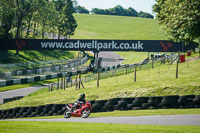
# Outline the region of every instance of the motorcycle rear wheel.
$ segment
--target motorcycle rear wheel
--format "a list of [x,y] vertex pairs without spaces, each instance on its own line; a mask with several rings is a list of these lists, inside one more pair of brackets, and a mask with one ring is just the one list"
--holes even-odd
[[90,109],[86,108],[82,110],[81,115],[82,118],[86,118],[89,117],[90,113]]

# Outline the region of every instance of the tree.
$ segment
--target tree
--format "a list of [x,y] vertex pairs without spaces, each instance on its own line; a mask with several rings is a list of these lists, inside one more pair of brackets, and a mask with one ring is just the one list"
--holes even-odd
[[138,12],[134,9],[130,7],[129,6],[128,11],[130,16],[138,17]]
[[55,24],[55,20],[59,19],[57,17],[57,16],[55,7],[53,3],[51,2],[47,2],[43,1],[43,3],[40,3],[40,7],[42,8],[39,8],[38,13],[39,21],[42,28],[41,29],[41,37],[44,38],[45,32],[50,32],[51,26],[52,28]]
[[73,9],[73,4],[71,0],[67,0],[66,7],[64,8],[65,14],[65,19],[66,29],[64,30],[64,34],[63,34],[66,38],[70,38],[73,34],[74,35],[75,30],[77,27],[78,26],[75,19],[73,15],[74,9],[73,11],[74,7]]
[[200,42],[200,1],[194,0],[175,0],[177,1],[171,0],[156,0],[157,3],[153,6],[153,10],[157,13],[156,18],[156,19],[160,26],[164,29],[165,33],[169,36],[169,38],[175,41],[183,41],[188,42],[197,39],[199,39],[199,44]]
[[117,15],[122,15],[122,17],[125,13],[124,12],[124,8],[122,6],[118,5],[114,7],[113,10],[112,14]]
[[11,30],[13,25],[14,17],[14,1],[12,0],[0,0],[0,38],[12,38],[12,35]]
[[17,24],[17,28],[15,36],[16,39],[22,38],[20,36],[20,31],[22,27],[22,23],[24,18],[28,15],[36,10],[37,10],[38,4],[39,2],[35,0],[15,0],[14,5],[15,3],[16,11],[15,9],[16,14]]
[[141,10],[138,14],[139,17],[148,18],[154,18],[154,16],[149,13],[147,13],[142,11]]
[[89,12],[86,8],[81,6],[77,6],[75,9],[75,12],[78,13],[84,13],[88,14]]

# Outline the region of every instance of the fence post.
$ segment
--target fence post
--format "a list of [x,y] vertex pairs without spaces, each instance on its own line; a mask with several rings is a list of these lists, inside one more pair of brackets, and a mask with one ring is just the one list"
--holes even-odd
[[136,82],[136,73],[137,69],[135,68],[138,66],[135,66],[134,78],[134,82]]
[[126,65],[126,76],[128,73],[128,65]]
[[154,57],[152,57],[152,69],[154,69]]
[[79,76],[78,83],[78,87],[80,90],[81,78],[81,72],[79,72]]
[[72,88],[73,84],[72,75],[71,77],[70,75],[71,86]]
[[97,87],[99,87],[100,74],[100,73],[98,69],[97,78]]
[[178,52],[178,57],[177,58],[179,59],[177,59],[176,72],[176,78],[178,78],[178,69],[179,71],[178,67],[180,58],[180,52]]
[[51,83],[50,85],[49,83],[48,87],[48,91],[49,93],[51,89],[50,88]]
[[51,91],[53,91],[53,84],[51,84]]
[[64,76],[64,91],[66,87],[66,76]]
[[60,82],[58,77],[57,89],[59,90],[59,82]]
[[68,75],[66,78],[66,88],[68,88]]

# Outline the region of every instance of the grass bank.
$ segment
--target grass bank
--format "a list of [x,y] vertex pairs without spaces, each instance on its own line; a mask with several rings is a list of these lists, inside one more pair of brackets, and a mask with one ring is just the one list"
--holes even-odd
[[33,50],[23,50],[19,51],[19,55],[17,56],[15,55],[16,51],[14,50],[10,50],[8,51],[9,59],[6,61],[0,63],[19,63],[36,62],[42,61],[55,60],[60,60],[71,59],[77,57],[77,52],[68,51],[56,50],[37,50],[39,51]]
[[165,37],[163,32],[161,31],[160,30],[154,19],[149,19],[134,17],[117,16],[105,15],[85,14],[74,14],[78,24],[78,26],[75,32],[75,35],[71,38],[76,39],[116,39],[135,40],[133,39],[140,40],[166,40],[166,37]]
[[172,65],[165,64],[165,65],[158,66],[153,69],[142,70],[137,72],[137,82],[133,82],[134,78],[134,73],[129,74],[116,77],[113,77],[108,79],[104,79],[100,80],[100,86],[98,89],[96,86],[96,81],[89,82],[84,84],[86,89],[75,90],[75,87],[69,88],[65,90],[59,90],[50,92],[39,90],[43,92],[33,94],[22,99],[17,101],[0,105],[0,109],[4,109],[16,107],[31,106],[36,106],[40,105],[53,103],[58,104],[62,104],[69,103],[73,102],[79,97],[80,93],[85,93],[88,100],[93,100],[108,99],[118,97],[127,97],[150,96],[155,96],[178,95],[189,95],[191,94],[196,95],[200,95],[200,70],[199,66],[200,60],[193,61],[179,64],[179,78],[177,79],[175,78],[176,70],[176,64]]

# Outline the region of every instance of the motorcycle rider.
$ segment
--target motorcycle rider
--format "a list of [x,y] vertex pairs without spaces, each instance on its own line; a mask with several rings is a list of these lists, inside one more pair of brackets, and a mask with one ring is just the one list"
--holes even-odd
[[73,111],[77,109],[79,104],[81,103],[85,104],[86,102],[85,98],[85,94],[83,92],[74,104],[72,108],[72,112]]

